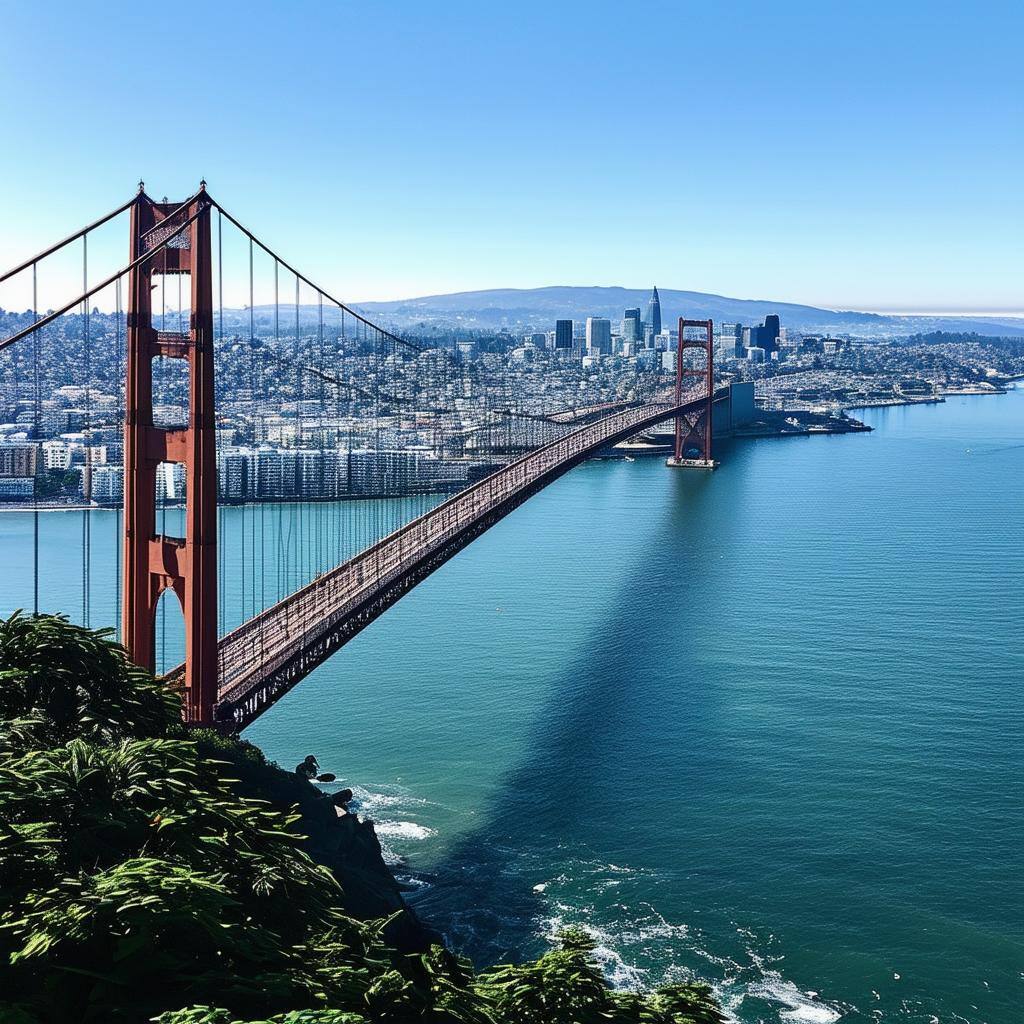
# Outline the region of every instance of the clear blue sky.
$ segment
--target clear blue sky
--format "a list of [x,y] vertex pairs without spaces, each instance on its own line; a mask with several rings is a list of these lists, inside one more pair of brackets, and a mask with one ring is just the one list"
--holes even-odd
[[663,285],[732,295],[867,309],[968,310],[1024,309],[1024,5],[1017,3],[574,3],[352,2],[153,5],[7,2],[0,4],[0,118],[5,140],[0,172],[0,264],[8,265],[119,202],[143,176],[152,195],[186,196],[204,175],[212,192],[315,278],[351,301],[490,287],[583,284]]

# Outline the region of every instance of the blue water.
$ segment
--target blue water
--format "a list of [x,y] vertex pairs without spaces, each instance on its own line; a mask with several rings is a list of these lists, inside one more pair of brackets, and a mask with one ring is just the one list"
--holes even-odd
[[[250,738],[288,766],[310,751],[357,790],[425,918],[480,962],[540,953],[557,926],[578,922],[594,932],[609,975],[626,986],[694,975],[713,981],[730,1012],[741,1022],[955,1021],[1020,1024],[1024,1002],[1024,654],[1024,553],[1024,390],[1003,396],[952,398],[943,405],[866,411],[873,434],[746,442],[725,448],[715,474],[666,470],[659,459],[583,465],[523,506],[404,599],[247,731]],[[0,612],[12,606],[12,582],[0,582]],[[53,514],[73,543],[75,514]],[[3,515],[5,540],[27,517]]]

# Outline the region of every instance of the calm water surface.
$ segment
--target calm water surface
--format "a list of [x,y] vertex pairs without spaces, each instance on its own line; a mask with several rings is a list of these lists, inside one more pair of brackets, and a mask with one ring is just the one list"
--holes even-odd
[[[1003,396],[952,398],[943,405],[867,411],[873,434],[748,442],[725,449],[715,474],[669,472],[658,459],[584,465],[536,497],[450,562],[250,728],[246,735],[287,766],[312,751],[356,791],[413,892],[418,911],[479,962],[539,954],[559,925],[582,924],[596,935],[607,971],[620,984],[650,984],[694,974],[712,981],[735,1019],[744,1022],[960,1021],[1017,1024],[1024,1019],[1024,710],[1024,554],[1024,390]],[[31,516],[0,516],[10,570],[0,582],[0,611],[26,603],[25,547]],[[44,530],[56,549],[81,535],[81,515],[48,514]],[[53,568],[44,582],[44,606],[80,607],[80,596]],[[113,514],[93,513],[94,530],[114,534]],[[224,529],[230,540],[239,510],[227,510]],[[94,595],[93,622],[111,599]]]

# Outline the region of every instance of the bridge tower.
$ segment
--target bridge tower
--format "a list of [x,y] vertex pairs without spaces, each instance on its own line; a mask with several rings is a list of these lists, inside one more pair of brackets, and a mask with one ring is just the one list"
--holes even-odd
[[[715,469],[712,451],[714,386],[713,363],[713,320],[691,320],[680,317],[678,324],[675,397],[677,405],[682,403],[684,377],[696,378],[706,382],[706,399],[696,411],[676,417],[674,452],[666,464],[672,467]],[[683,354],[688,350],[697,350],[703,353],[702,365],[686,368]],[[688,339],[684,333],[687,327],[703,329],[703,337]]]
[[[124,446],[124,484],[123,639],[131,659],[142,666],[155,671],[155,614],[161,593],[172,588],[182,605],[185,625],[184,715],[187,722],[211,725],[217,692],[216,471],[215,450],[213,319],[210,203],[203,184],[190,204],[156,203],[141,188],[131,213],[131,262],[171,237],[166,247],[131,271],[128,284],[126,412]],[[152,359],[161,356],[187,361],[189,373],[189,406],[186,427],[166,430],[153,425]],[[157,331],[152,320],[153,275],[188,275],[191,287],[190,320],[188,332]],[[185,538],[168,537],[157,532],[156,478],[161,462],[178,463],[185,467],[186,495]]]

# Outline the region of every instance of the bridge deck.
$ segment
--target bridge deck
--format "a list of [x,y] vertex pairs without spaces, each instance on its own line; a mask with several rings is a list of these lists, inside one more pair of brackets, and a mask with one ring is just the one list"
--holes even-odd
[[705,399],[702,392],[690,392],[680,406],[669,400],[626,409],[576,429],[508,465],[456,495],[238,627],[219,641],[218,719],[226,728],[242,729],[409,590],[479,535],[547,484],[600,449],[624,439],[660,421],[698,406]]

